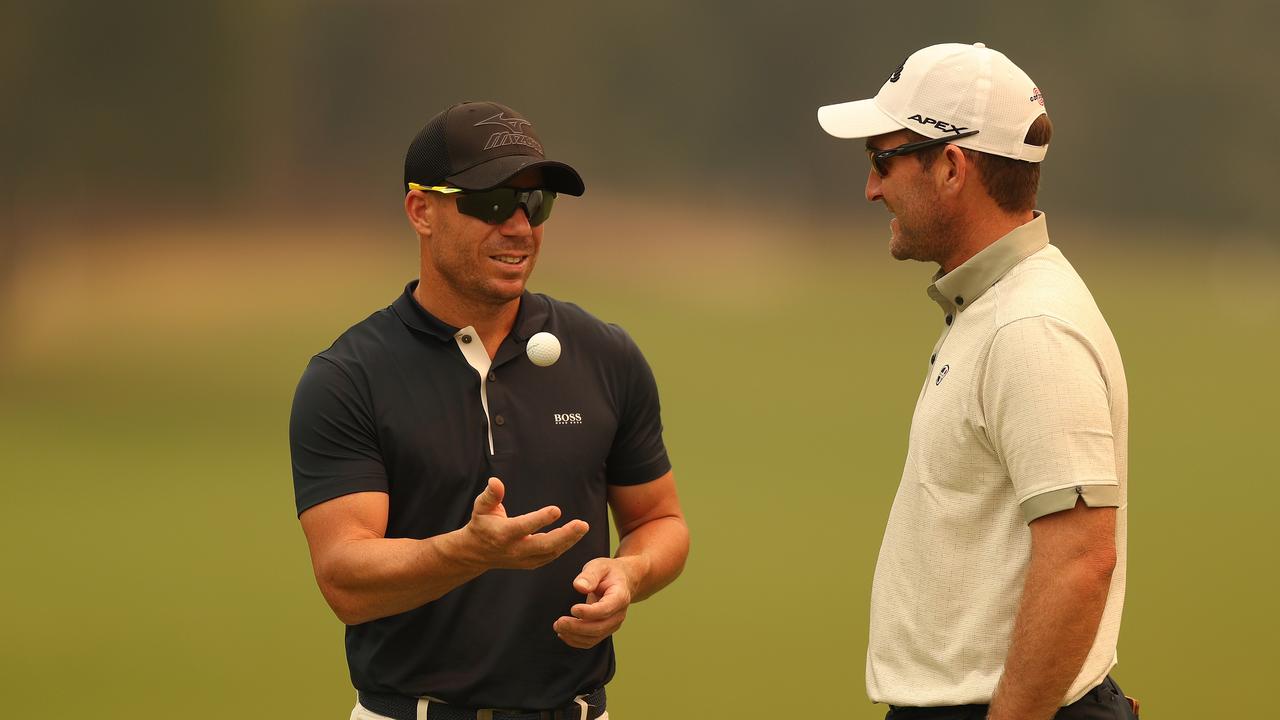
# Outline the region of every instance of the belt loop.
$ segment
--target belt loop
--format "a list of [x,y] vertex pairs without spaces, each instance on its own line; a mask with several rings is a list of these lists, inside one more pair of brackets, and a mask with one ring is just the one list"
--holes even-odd
[[426,698],[419,698],[417,703],[416,716],[416,720],[427,720],[428,716],[429,700]]

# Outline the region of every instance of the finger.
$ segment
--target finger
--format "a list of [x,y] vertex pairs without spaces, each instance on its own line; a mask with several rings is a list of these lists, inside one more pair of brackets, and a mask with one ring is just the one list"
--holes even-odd
[[502,482],[497,477],[489,477],[486,488],[477,497],[474,503],[474,514],[479,515],[492,514],[502,502],[505,493],[505,489]]
[[609,559],[603,558],[596,558],[585,564],[583,569],[573,582],[573,586],[579,593],[586,594],[594,591],[609,571]]
[[589,649],[598,644],[604,638],[590,638],[568,634],[558,634],[559,639],[567,645],[579,649]]
[[614,583],[605,588],[604,592],[597,601],[593,602],[575,604],[570,611],[574,617],[585,620],[599,620],[609,617],[626,609],[629,605],[629,599],[624,588]]
[[529,555],[543,556],[547,562],[558,557],[584,537],[589,529],[589,525],[585,521],[575,520],[560,527],[550,531],[529,536],[526,540],[525,549]]
[[581,638],[594,638],[599,639],[609,636],[619,629],[625,619],[625,614],[619,614],[603,620],[593,621],[586,621],[566,616],[559,618],[552,626],[558,634],[575,636]]
[[510,519],[513,532],[518,532],[518,535],[529,535],[558,519],[561,515],[560,508],[553,506],[547,506],[535,511],[514,517]]

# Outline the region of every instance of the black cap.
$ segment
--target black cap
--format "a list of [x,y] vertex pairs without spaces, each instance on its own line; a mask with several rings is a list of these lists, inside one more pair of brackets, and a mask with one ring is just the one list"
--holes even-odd
[[542,145],[533,130],[532,124],[510,108],[494,102],[463,102],[454,105],[432,118],[413,139],[406,154],[404,174],[405,192],[410,182],[428,186],[448,185],[466,190],[484,191],[497,187],[525,169],[538,168],[543,171],[546,189],[580,197],[586,187],[577,172],[567,164],[545,159]]

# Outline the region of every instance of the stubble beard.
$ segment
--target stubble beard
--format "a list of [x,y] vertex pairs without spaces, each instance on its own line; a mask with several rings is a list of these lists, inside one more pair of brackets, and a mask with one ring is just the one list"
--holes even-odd
[[534,267],[535,259],[531,254],[528,260],[528,270],[516,289],[505,283],[494,282],[477,266],[477,262],[484,263],[459,253],[457,257],[435,259],[436,269],[444,283],[449,286],[454,294],[472,304],[494,307],[499,307],[519,298],[522,294]]
[[[453,296],[473,307],[499,308],[521,297],[536,263],[536,248],[530,250],[527,269],[522,280],[515,289],[510,289],[503,283],[493,282],[481,267],[486,261],[487,255],[477,255],[474,248],[461,242],[432,246],[432,264],[437,275]],[[438,230],[442,237],[453,237],[457,229],[447,222],[441,222]]]
[[904,221],[903,217],[895,212],[897,232],[891,230],[890,253],[896,260],[914,260],[924,262],[940,262],[947,254],[950,244],[950,235],[951,221],[940,209],[927,207],[928,200],[916,198],[905,204],[911,218],[909,222]]

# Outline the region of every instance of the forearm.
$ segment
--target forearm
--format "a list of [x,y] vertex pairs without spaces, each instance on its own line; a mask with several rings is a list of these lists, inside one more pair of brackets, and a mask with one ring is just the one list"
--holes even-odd
[[315,568],[318,582],[325,597],[337,616],[346,624],[353,625],[405,612],[437,599],[450,591],[482,574],[486,568],[467,550],[460,530],[420,540],[405,538],[362,538],[345,541],[326,556],[324,564]]
[[683,570],[689,550],[689,531],[683,518],[679,516],[667,516],[650,520],[636,528],[622,538],[615,557],[627,563],[628,573],[633,582],[632,602],[637,602],[651,596],[676,579]]
[[1006,659],[1005,669],[990,707],[988,720],[1048,720],[1057,712],[1068,690],[1078,674],[1094,641],[1105,606],[1114,560],[1104,556],[1082,555],[1060,564],[1032,559],[1015,623],[1013,640]]

